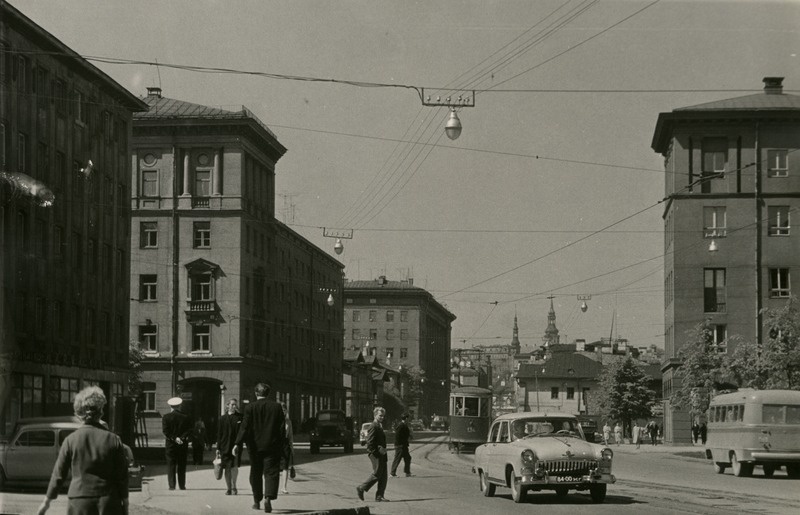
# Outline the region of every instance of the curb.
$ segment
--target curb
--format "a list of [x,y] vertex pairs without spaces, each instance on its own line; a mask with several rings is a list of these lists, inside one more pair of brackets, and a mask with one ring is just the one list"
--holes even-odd
[[300,512],[306,515],[370,515],[370,509],[366,506],[361,507],[353,508],[344,508],[327,510],[306,512]]

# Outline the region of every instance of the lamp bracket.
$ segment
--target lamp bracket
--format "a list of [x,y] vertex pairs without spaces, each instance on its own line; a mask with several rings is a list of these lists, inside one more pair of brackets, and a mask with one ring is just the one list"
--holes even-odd
[[426,93],[425,88],[421,88],[420,96],[423,106],[432,106],[456,108],[469,107],[475,107],[475,90],[464,90],[464,91],[444,89],[445,90],[433,90],[433,92]]
[[327,228],[323,226],[323,236],[326,237],[345,239],[353,239],[353,229]]

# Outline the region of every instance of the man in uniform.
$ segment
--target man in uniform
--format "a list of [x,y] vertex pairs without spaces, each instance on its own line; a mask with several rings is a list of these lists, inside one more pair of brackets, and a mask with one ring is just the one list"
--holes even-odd
[[190,435],[192,431],[192,426],[188,416],[180,411],[182,401],[181,397],[172,397],[167,402],[172,411],[162,417],[162,431],[165,437],[165,446],[167,465],[167,475],[169,490],[174,490],[176,485],[176,474],[178,487],[184,491],[186,487],[185,482],[188,444]]

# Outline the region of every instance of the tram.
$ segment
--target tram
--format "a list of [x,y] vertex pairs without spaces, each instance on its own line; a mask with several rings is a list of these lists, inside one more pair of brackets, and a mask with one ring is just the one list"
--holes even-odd
[[473,450],[479,445],[485,443],[488,434],[488,430],[492,420],[492,392],[488,389],[472,386],[454,388],[450,395],[449,416],[450,420],[448,448],[456,454],[466,450]]

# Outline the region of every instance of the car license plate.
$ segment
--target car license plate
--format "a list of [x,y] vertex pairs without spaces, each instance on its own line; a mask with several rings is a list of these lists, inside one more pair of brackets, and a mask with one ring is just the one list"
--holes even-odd
[[556,482],[575,482],[579,481],[579,478],[571,476],[557,476],[556,478]]

